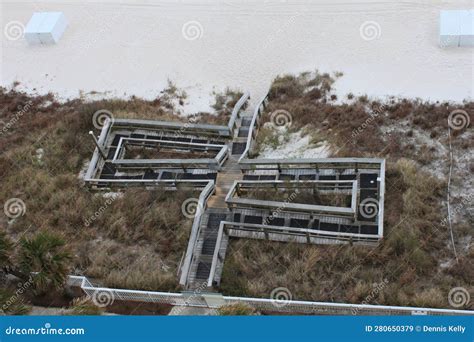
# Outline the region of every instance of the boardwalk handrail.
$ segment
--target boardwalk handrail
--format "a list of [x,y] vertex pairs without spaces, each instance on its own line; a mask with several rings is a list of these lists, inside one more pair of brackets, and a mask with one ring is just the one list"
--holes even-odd
[[228,146],[226,145],[224,145],[224,146],[221,150],[215,157],[214,159],[217,165],[222,166],[229,156],[230,151]]
[[[320,239],[324,239],[360,241],[368,243],[375,242],[382,237],[376,235],[345,233],[339,233],[327,231],[317,231],[313,229],[298,228],[292,227],[284,227],[267,224],[263,225],[259,224],[241,223],[226,221],[221,221],[219,227],[209,275],[207,283],[208,288],[213,286],[216,275],[218,263],[220,259],[220,250],[224,233],[228,236],[238,236],[231,231],[264,233],[265,239],[272,240],[268,234],[274,234],[292,237],[298,237],[306,239],[305,243],[311,243],[311,238]],[[258,239],[255,235],[254,237],[246,236],[249,238]],[[280,241],[282,240],[273,240],[276,241]]]
[[[105,145],[108,135],[112,129],[118,130],[125,129],[164,130],[165,131],[187,133],[195,133],[197,132],[220,137],[231,138],[232,136],[235,123],[240,111],[250,98],[250,92],[245,92],[237,102],[234,107],[231,116],[227,125],[198,124],[192,123],[173,122],[156,120],[134,119],[107,119],[102,128],[98,142],[99,146],[107,147]],[[104,161],[99,152],[98,147],[93,151],[93,156],[84,177],[86,183],[93,181],[99,167]],[[114,162],[117,158],[119,149],[118,148],[114,156]],[[225,157],[222,162],[226,159]],[[179,142],[174,143],[179,144]]]
[[278,234],[282,235],[307,236],[318,238],[322,238],[342,240],[346,239],[347,240],[352,239],[374,241],[380,239],[382,236],[365,234],[359,234],[340,232],[335,232],[311,229],[307,228],[286,227],[270,225],[230,222],[225,222],[228,227],[225,227],[225,231],[231,231],[228,235],[233,236],[232,230],[241,231],[249,231]]
[[[260,208],[271,209],[285,209],[285,211],[301,212],[310,214],[323,213],[329,214],[329,213],[352,216],[356,213],[357,209],[355,200],[357,195],[357,181],[351,181],[346,180],[342,181],[305,181],[304,184],[312,184],[316,185],[321,184],[351,184],[350,190],[351,198],[351,207],[332,206],[315,204],[309,204],[292,202],[287,200],[261,200],[250,198],[242,198],[238,196],[240,188],[240,184],[258,184],[261,188],[265,185],[273,185],[275,186],[280,185],[287,186],[291,184],[298,184],[298,182],[291,183],[283,181],[234,181],[233,185],[226,196],[225,201],[229,207],[237,206],[238,207]],[[340,190],[334,187],[335,191],[340,191]]]
[[269,169],[278,169],[287,166],[292,168],[301,164],[303,168],[306,167],[316,166],[319,168],[332,168],[336,165],[342,168],[346,168],[357,167],[361,169],[368,168],[379,168],[384,161],[384,159],[378,158],[311,158],[277,159],[258,158],[254,159],[242,159],[239,163],[242,168],[249,169],[257,165],[260,166],[265,166]]
[[249,92],[245,92],[234,106],[231,116],[228,123],[228,127],[231,134],[233,133],[236,120],[240,111],[250,97],[250,93]]
[[260,101],[255,108],[251,123],[249,127],[249,130],[245,149],[238,161],[239,163],[244,159],[246,158],[250,150],[253,137],[253,133],[255,129],[256,124],[258,120],[258,118],[261,114],[261,108],[266,106],[265,105],[265,101],[267,100],[269,93],[267,92],[266,94]]
[[109,288],[105,287],[94,287],[85,276],[68,276],[68,285],[79,287],[91,298],[97,298],[98,294],[106,295],[110,302],[117,300],[158,303],[176,306],[203,307],[215,309],[223,305],[228,305],[239,303],[243,303],[251,306],[258,310],[263,310],[273,312],[290,312],[312,314],[320,313],[329,314],[341,314],[350,312],[356,315],[378,314],[393,315],[412,315],[416,314],[435,315],[474,315],[474,311],[470,310],[457,310],[416,307],[376,305],[302,301],[292,300],[287,301],[282,305],[273,299],[223,296],[223,304],[219,304],[216,302],[206,302],[201,293],[194,292],[190,295],[185,293],[158,292],[134,290]]
[[211,267],[208,279],[207,286],[212,288],[214,280],[217,267],[217,264],[219,260],[219,252],[221,247],[224,230],[224,225],[228,223],[225,221],[221,221],[219,226],[217,238],[212,260]]
[[209,181],[208,185],[204,188],[199,197],[197,205],[196,212],[193,223],[184,260],[181,270],[181,274],[179,283],[184,286],[186,285],[191,264],[192,265],[194,248],[197,241],[199,235],[201,219],[204,212],[207,200],[214,191],[215,188],[214,181]]
[[189,150],[190,147],[192,147],[199,151],[217,150],[221,150],[223,146],[227,146],[224,144],[209,144],[205,143],[183,142],[171,140],[161,139],[147,139],[139,138],[121,137],[117,146],[116,151],[112,159],[112,161],[127,159],[123,157],[126,142],[132,141],[131,145],[134,145],[134,143],[139,142],[136,146],[144,146],[143,143],[148,144],[154,144],[158,147],[171,148],[185,150]]
[[[84,178],[85,182],[87,182],[93,178],[95,174],[100,162],[103,160],[100,155],[98,147],[96,147],[93,153],[93,156],[91,160],[85,175]],[[113,123],[111,119],[106,119],[102,128],[98,141],[98,145],[102,147],[104,146],[108,135]]]
[[183,133],[193,132],[197,131],[202,134],[206,133],[219,136],[230,137],[230,134],[227,126],[221,125],[187,123],[155,120],[137,119],[114,119],[113,124],[114,129],[135,129],[158,130],[178,131]]
[[165,189],[175,189],[179,185],[190,186],[194,188],[203,188],[209,183],[208,179],[195,180],[181,179],[160,179],[156,180],[152,179],[89,179],[88,182],[90,186],[108,185],[109,186],[101,187],[101,189],[107,189],[115,185],[119,187],[131,187],[135,186],[150,187],[162,187]]

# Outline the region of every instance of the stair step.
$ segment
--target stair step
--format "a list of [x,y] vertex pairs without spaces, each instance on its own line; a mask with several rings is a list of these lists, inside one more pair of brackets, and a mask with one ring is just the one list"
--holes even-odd
[[204,255],[213,255],[214,253],[215,248],[217,240],[217,236],[214,238],[208,238],[204,240],[201,253]]
[[238,133],[238,137],[248,137],[249,133],[249,128],[247,127],[240,127]]
[[246,143],[234,142],[232,145],[232,151],[231,153],[235,155],[236,154],[241,154],[245,151],[246,145]]
[[196,277],[194,278],[198,279],[203,280],[208,278],[210,273],[210,268],[211,270],[212,263],[208,262],[199,262],[196,273]]
[[252,117],[250,116],[243,116],[241,119],[241,126],[247,126],[247,127],[251,125]]
[[211,213],[209,216],[206,232],[209,229],[213,230],[214,229],[218,230],[221,221],[226,219],[227,215],[225,214]]

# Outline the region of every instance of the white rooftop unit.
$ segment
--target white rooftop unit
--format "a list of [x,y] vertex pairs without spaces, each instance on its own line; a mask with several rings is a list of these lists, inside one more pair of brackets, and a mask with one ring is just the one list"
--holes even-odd
[[440,13],[440,44],[442,47],[453,46],[474,46],[474,10],[442,10]]
[[39,44],[53,44],[57,43],[63,34],[68,24],[63,12],[35,12],[25,28],[24,36],[28,43],[32,45]]

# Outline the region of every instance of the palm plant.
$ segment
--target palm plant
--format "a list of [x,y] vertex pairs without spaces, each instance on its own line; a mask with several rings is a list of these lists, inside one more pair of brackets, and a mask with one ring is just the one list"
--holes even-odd
[[22,273],[30,275],[31,273],[35,290],[39,292],[44,292],[51,287],[58,289],[64,285],[68,272],[68,267],[71,256],[69,252],[64,248],[65,242],[58,236],[45,232],[41,232],[30,238],[23,237],[20,241],[20,247],[18,255],[19,267]]

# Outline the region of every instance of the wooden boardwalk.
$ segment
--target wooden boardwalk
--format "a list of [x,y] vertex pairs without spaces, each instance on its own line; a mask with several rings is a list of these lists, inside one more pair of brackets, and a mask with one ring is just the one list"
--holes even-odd
[[225,198],[227,194],[236,180],[242,180],[243,177],[237,162],[238,158],[232,154],[224,165],[223,169],[218,173],[216,183],[216,190],[214,195],[208,199],[208,208],[222,208],[226,209],[227,207],[225,202]]
[[[225,199],[235,180],[242,180],[243,176],[239,166],[238,161],[241,155],[240,149],[235,149],[234,145],[242,146],[246,142],[247,136],[242,136],[248,131],[249,116],[243,116],[238,118],[237,122],[237,128],[234,133],[233,141],[229,144],[232,152],[217,174],[215,193],[207,200],[207,208],[201,220],[200,228],[198,238],[193,251],[193,260],[191,264],[187,285],[188,289],[192,290],[205,287],[204,283],[207,283],[211,268],[213,255],[217,241],[217,236],[220,222],[224,220],[231,220],[231,213],[227,206]],[[228,236],[223,234],[220,250],[220,255],[225,255],[228,243]],[[219,281],[223,266],[223,262],[217,265],[216,274],[216,279]]]

